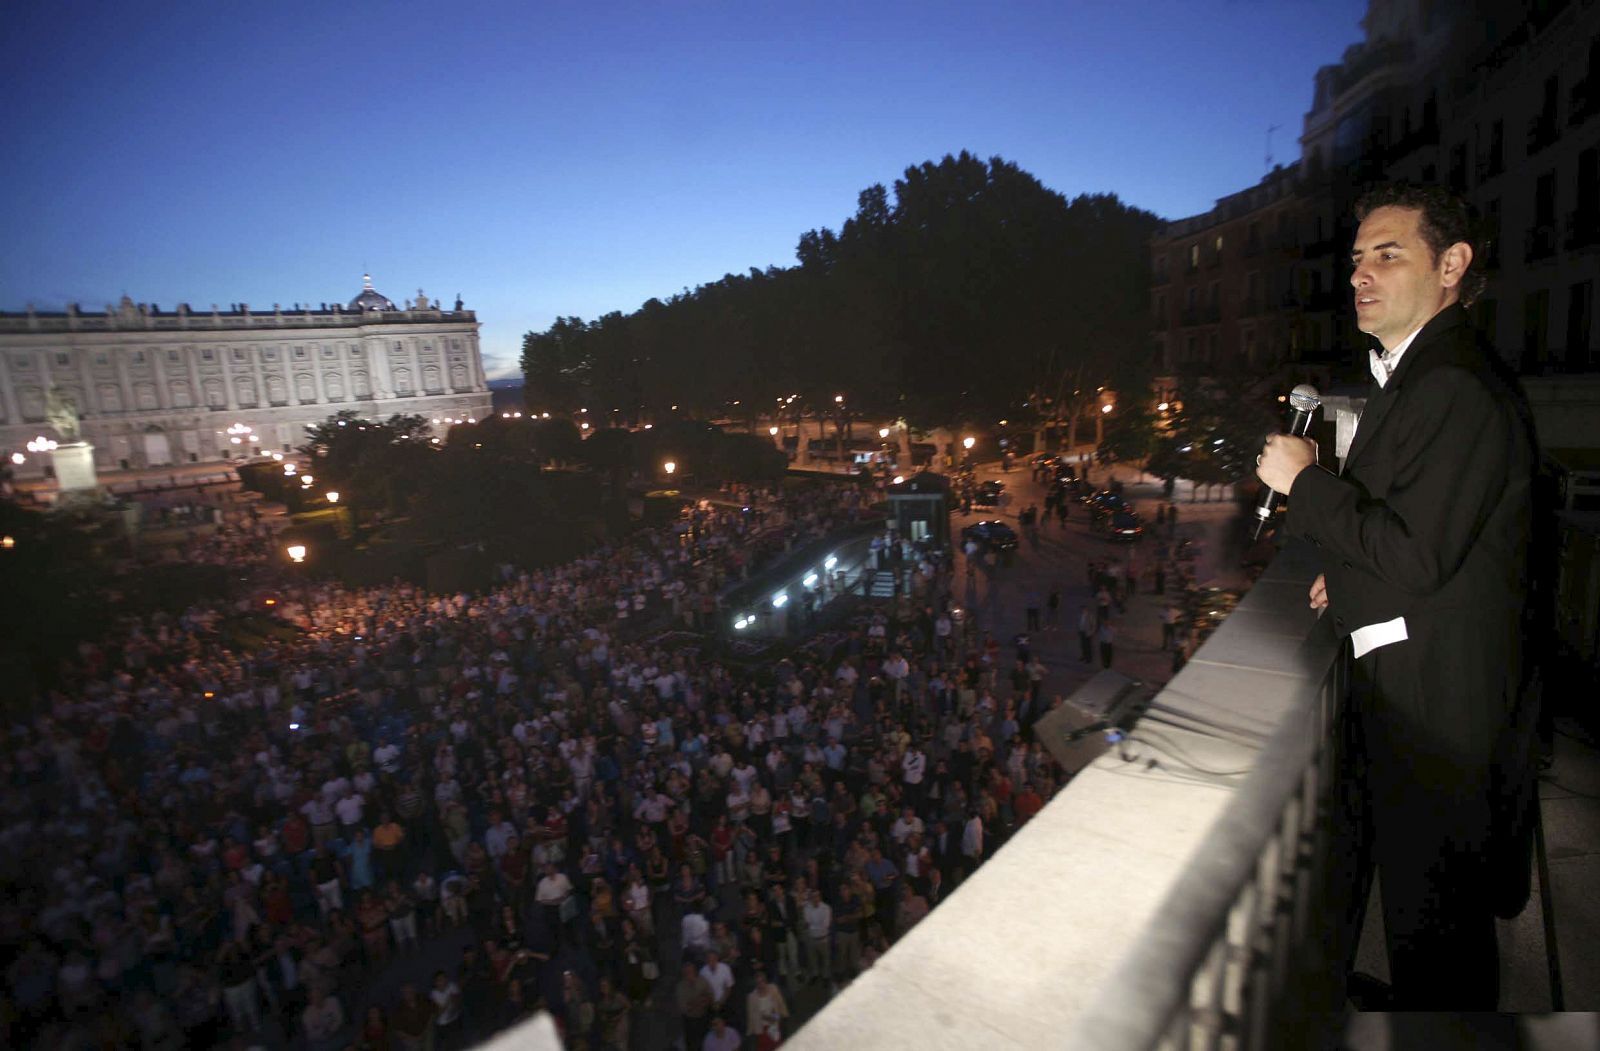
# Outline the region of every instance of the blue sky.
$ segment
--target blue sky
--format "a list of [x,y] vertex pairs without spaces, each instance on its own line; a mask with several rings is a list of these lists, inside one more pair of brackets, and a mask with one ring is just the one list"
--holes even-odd
[[862,188],[959,149],[1013,160],[1061,193],[1110,192],[1168,218],[1196,213],[1262,176],[1269,124],[1276,159],[1293,161],[1314,72],[1359,39],[1364,0],[1155,0],[1126,3],[834,3],[680,0],[625,4],[523,2],[133,3],[13,0],[0,41],[5,149],[0,154],[0,309],[100,307],[124,294],[163,306],[349,300],[365,267],[390,298],[461,295],[479,314],[490,375],[513,371],[523,333],[567,314],[589,318],[751,268],[792,264],[799,233],[845,220]]

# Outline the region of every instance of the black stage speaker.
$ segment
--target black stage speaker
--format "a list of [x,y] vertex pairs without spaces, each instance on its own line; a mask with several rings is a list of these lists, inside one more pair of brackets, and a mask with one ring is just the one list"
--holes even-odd
[[1107,750],[1112,745],[1105,731],[1116,730],[1125,732],[1130,729],[1150,703],[1151,693],[1142,682],[1112,670],[1103,670],[1076,691],[1059,706],[1046,713],[1034,726],[1035,739],[1042,743],[1070,778]]

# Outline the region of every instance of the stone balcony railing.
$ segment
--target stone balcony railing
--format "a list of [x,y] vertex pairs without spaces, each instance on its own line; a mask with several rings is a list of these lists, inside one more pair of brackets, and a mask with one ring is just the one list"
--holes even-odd
[[845,1047],[1134,1048],[1205,1045],[1224,1036],[1240,1047],[1316,1046],[1316,1034],[1340,1022],[1343,955],[1353,934],[1335,920],[1347,914],[1329,865],[1329,835],[1320,818],[1330,778],[1331,732],[1341,685],[1336,643],[1306,606],[1314,561],[1291,549],[1276,559],[1233,613],[1154,700],[1127,740],[1089,765],[970,879],[785,1044],[800,1051]]

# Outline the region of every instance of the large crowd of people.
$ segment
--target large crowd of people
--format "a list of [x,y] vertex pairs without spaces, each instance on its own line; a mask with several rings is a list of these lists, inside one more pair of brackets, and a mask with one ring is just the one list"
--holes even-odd
[[[949,564],[939,551],[916,552],[915,591],[889,605],[854,604],[819,646],[780,660],[724,662],[701,634],[722,592],[787,549],[869,517],[861,489],[836,484],[796,491],[735,491],[568,564],[539,571],[502,567],[500,583],[481,594],[436,595],[403,583],[362,589],[279,579],[206,607],[124,623],[113,637],[83,642],[68,678],[0,742],[0,943],[8,955],[0,1027],[8,1046],[270,1046],[416,1048],[464,1046],[543,1008],[555,1015],[569,1047],[629,1048],[646,1027],[694,1050],[776,1046],[791,1029],[797,1004],[846,983],[919,919],[1053,794],[1061,773],[1028,733],[1041,708],[1039,661],[953,630]],[[270,641],[244,647],[230,627],[245,613],[278,621]]]

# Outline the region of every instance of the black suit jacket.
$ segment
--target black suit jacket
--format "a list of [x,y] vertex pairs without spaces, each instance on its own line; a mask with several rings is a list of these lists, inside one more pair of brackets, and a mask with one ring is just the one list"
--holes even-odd
[[1433,317],[1420,331],[1383,389],[1374,385],[1340,476],[1314,466],[1296,476],[1290,492],[1287,531],[1311,541],[1322,553],[1332,625],[1341,637],[1360,627],[1404,617],[1409,639],[1392,645],[1412,648],[1420,674],[1400,692],[1451,696],[1449,707],[1436,706],[1416,713],[1450,739],[1447,749],[1461,761],[1485,760],[1519,695],[1522,609],[1526,592],[1526,549],[1531,517],[1532,430],[1525,403],[1491,350],[1482,347],[1458,304]]

